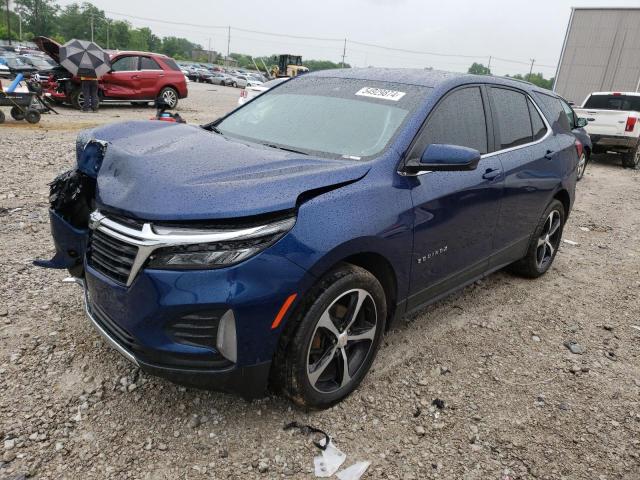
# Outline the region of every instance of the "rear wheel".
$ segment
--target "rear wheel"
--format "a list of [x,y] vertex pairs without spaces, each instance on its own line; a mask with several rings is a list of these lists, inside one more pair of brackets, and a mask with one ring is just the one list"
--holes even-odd
[[312,408],[327,408],[343,399],[355,390],[367,373],[376,355],[384,330],[387,306],[383,288],[371,273],[359,267],[345,264],[326,275],[313,290],[290,321],[292,331],[285,332],[282,341],[287,345],[281,345],[277,355],[275,367],[279,385],[292,400],[299,405]]
[[543,216],[535,230],[525,257],[511,265],[509,268],[512,272],[529,278],[536,278],[544,274],[551,266],[554,260],[561,241],[562,233],[566,217],[564,206],[559,200],[554,199],[549,205],[545,211]]
[[76,89],[72,91],[72,92],[69,99],[72,106],[77,109],[82,109],[84,105],[84,96],[81,90],[80,89]]
[[178,104],[178,92],[174,88],[170,87],[165,87],[159,92],[158,98],[162,99],[168,106],[171,110],[172,109],[176,108]]
[[19,121],[24,120],[25,116],[25,112],[19,107],[15,106],[11,108],[10,113],[12,117],[13,118],[17,121]]
[[640,168],[640,141],[631,151],[622,155],[622,165],[627,168],[637,169]]

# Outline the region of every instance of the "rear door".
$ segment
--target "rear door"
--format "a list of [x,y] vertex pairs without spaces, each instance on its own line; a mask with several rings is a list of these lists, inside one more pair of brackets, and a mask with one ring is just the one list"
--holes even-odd
[[100,81],[104,92],[105,98],[116,99],[139,99],[141,95],[139,64],[139,56],[135,55],[124,55],[115,58],[112,62],[111,71],[102,77]]
[[[493,266],[503,265],[522,257],[525,253],[531,236],[543,212],[563,178],[571,173],[567,171],[567,164],[565,156],[572,153],[565,150],[570,146],[575,156],[574,141],[560,140],[538,106],[527,93],[513,88],[492,86],[489,91],[495,127],[497,155],[500,159],[504,169],[505,181],[504,196],[496,230],[494,242],[495,255],[492,259]],[[568,119],[556,97],[548,97],[557,103],[555,122],[562,123],[561,130],[569,132]]]
[[159,92],[161,81],[165,74],[160,65],[153,58],[146,56],[140,56],[140,68],[139,72],[140,78],[140,97],[146,99],[155,99]]
[[[476,171],[426,172],[413,177],[412,195],[414,210],[414,248],[412,261],[411,288],[408,308],[414,308],[485,272],[492,252],[493,238],[503,187],[502,168],[498,156],[489,156],[481,159]],[[492,140],[489,109],[481,85],[461,87],[450,92],[436,105],[418,136],[407,159],[419,158],[429,144],[451,144],[473,148],[486,156],[492,149]]]

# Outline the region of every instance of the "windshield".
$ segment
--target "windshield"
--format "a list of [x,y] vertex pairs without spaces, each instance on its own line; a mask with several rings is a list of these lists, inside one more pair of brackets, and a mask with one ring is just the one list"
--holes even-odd
[[4,63],[10,67],[13,68],[17,68],[27,66],[23,61],[16,57],[8,56],[4,57],[1,57],[4,59]]
[[413,110],[426,98],[430,88],[404,84],[362,80],[331,78],[301,77],[287,82],[277,88],[268,91],[234,112],[216,125],[218,131],[222,134],[272,146],[287,148],[309,153],[358,159],[377,155],[384,150]]
[[612,95],[612,94],[599,95],[591,95],[585,103],[583,108],[592,109],[612,110],[631,111],[640,111],[640,96]]

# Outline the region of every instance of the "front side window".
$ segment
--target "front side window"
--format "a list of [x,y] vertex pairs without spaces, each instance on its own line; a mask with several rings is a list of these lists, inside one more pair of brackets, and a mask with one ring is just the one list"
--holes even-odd
[[572,108],[565,102],[561,100],[560,101],[561,105],[568,119],[569,125],[571,129],[576,128],[576,121],[575,114]]
[[423,132],[418,141],[414,151],[420,156],[429,144],[444,144],[461,146],[476,149],[482,154],[487,154],[488,148],[486,118],[480,88],[475,86],[454,91],[448,95],[436,106],[434,111],[429,116]]
[[513,90],[491,87],[490,93],[495,111],[500,142],[499,149],[506,149],[532,142],[533,136],[530,115],[526,96],[522,93]]
[[138,70],[138,58],[140,57],[134,56],[125,56],[127,57],[122,57],[113,62],[110,69],[114,72],[129,71],[134,71]]
[[161,70],[161,68],[155,60],[149,57],[141,57],[140,64],[140,69],[143,70]]
[[545,124],[538,111],[531,100],[527,98],[529,108],[532,126],[533,134],[533,140],[538,140],[544,137],[547,131],[547,128]]
[[557,97],[537,92],[535,94],[545,108],[550,125],[551,123],[556,128],[566,131],[571,131],[571,125],[560,100],[558,97]]
[[423,103],[431,88],[412,85],[366,80],[311,77],[302,77],[290,80],[275,89],[266,92],[228,116],[216,125],[217,130],[225,136],[272,146],[332,157],[343,157],[357,159],[378,155],[385,149],[417,106]]

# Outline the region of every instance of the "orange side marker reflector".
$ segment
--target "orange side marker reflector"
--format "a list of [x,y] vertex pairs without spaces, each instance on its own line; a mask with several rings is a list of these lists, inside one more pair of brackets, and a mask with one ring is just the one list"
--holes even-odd
[[298,295],[295,293],[289,296],[285,301],[282,306],[277,315],[272,323],[271,328],[276,329],[280,324],[283,318],[293,302]]

